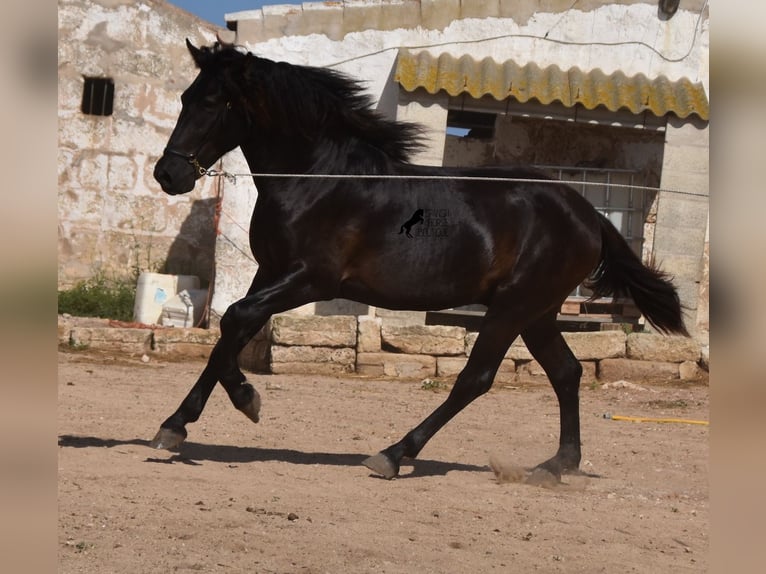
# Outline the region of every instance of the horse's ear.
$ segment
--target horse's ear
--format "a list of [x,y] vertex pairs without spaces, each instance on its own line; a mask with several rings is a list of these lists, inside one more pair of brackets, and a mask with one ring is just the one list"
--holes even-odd
[[199,67],[201,67],[202,54],[202,50],[194,46],[188,38],[186,38],[186,45],[195,63]]
[[221,36],[218,31],[217,33],[216,31],[216,42],[222,47],[232,47],[235,45],[231,42],[228,42],[221,38]]

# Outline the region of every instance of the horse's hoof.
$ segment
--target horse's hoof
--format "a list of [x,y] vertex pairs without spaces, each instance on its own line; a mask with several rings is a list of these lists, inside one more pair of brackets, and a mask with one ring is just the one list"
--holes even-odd
[[387,479],[393,479],[399,474],[399,466],[385,454],[381,452],[362,461],[362,464],[375,473],[380,475]]
[[178,448],[185,439],[187,435],[186,430],[178,431],[161,427],[160,429],[150,443],[150,447],[157,449],[161,449],[172,450]]
[[261,399],[259,394],[253,387],[253,397],[251,401],[246,405],[240,409],[249,419],[255,423],[259,423],[259,414],[261,406]]
[[554,473],[542,467],[539,466],[534,468],[528,476],[524,479],[524,483],[529,485],[545,487],[546,488],[553,488],[561,483],[561,476]]

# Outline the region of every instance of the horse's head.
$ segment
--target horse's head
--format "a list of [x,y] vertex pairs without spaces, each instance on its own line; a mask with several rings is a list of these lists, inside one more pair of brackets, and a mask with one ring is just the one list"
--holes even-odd
[[182,110],[162,156],[155,166],[154,176],[166,193],[176,195],[191,191],[197,179],[216,161],[223,155],[238,146],[246,132],[247,118],[243,96],[237,80],[246,56],[229,46],[222,47],[217,43],[212,47],[197,48],[187,39],[187,47],[200,71],[197,77],[181,96]]

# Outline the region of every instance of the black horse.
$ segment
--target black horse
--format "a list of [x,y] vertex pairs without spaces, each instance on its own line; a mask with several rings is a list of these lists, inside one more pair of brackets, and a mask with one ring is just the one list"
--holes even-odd
[[[219,43],[198,49],[186,41],[200,74],[181,97],[183,111],[153,174],[165,192],[172,195],[191,192],[197,179],[221,156],[239,145],[253,173],[258,195],[249,232],[250,247],[260,266],[245,297],[230,306],[220,321],[221,335],[201,376],[179,407],[162,425],[152,444],[158,448],[175,448],[186,438],[185,425],[198,419],[215,384],[220,381],[235,407],[257,423],[260,399],[237,365],[237,355],[272,315],[313,301],[344,298],[390,309],[433,310],[478,303],[488,306],[480,331],[466,365],[445,401],[401,440],[366,460],[364,465],[388,479],[397,475],[402,457],[415,457],[434,434],[473,400],[489,390],[506,351],[519,334],[548,375],[560,404],[560,439],[557,454],[538,466],[556,475],[578,468],[581,457],[578,391],[582,368],[557,329],[556,314],[568,294],[586,278],[595,296],[630,295],[651,324],[663,332],[686,333],[676,290],[666,276],[655,268],[643,265],[611,223],[574,189],[528,168],[445,168],[414,165],[407,160],[420,145],[419,126],[385,119],[375,112],[358,83],[335,71],[273,62]],[[413,241],[397,231],[418,209],[448,210],[451,224],[447,233],[419,236]],[[323,175],[328,177],[292,177],[283,175]]]

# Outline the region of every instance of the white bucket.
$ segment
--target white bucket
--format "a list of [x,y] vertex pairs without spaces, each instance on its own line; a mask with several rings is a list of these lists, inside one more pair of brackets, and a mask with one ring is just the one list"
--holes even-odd
[[133,319],[137,322],[147,324],[159,324],[161,319],[163,306],[180,291],[199,288],[199,277],[187,275],[172,275],[148,272],[142,272],[138,279],[134,307]]

